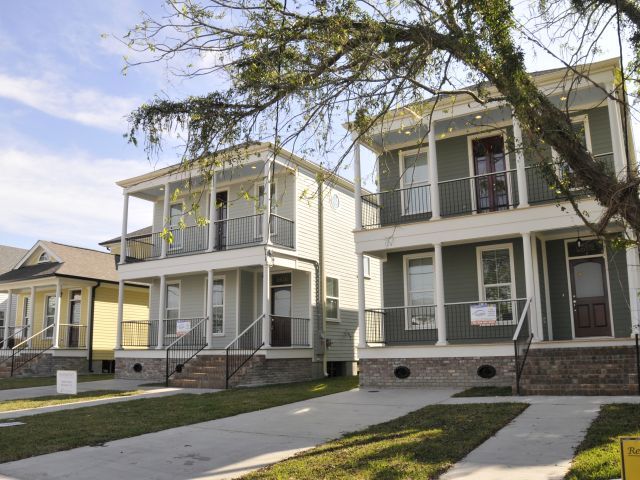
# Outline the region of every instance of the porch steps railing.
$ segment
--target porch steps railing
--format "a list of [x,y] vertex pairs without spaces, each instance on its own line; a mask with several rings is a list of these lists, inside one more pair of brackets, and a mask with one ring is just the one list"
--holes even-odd
[[4,337],[0,343],[0,364],[1,364],[11,359],[12,353],[12,349],[16,342],[20,343],[27,332],[29,327],[25,325],[26,326],[13,327],[9,327],[14,330],[5,340]]
[[11,377],[18,370],[23,367],[42,354],[53,347],[53,332],[55,325],[51,324],[13,347],[11,351]]
[[181,373],[185,365],[207,346],[206,335],[206,326],[207,318],[205,317],[199,321],[185,334],[180,336],[167,347],[166,352],[166,375],[165,382],[168,387],[170,377],[176,373]]
[[530,317],[530,306],[532,299],[528,298],[519,320],[516,330],[513,337],[515,356],[516,384],[516,393],[520,396],[520,383],[530,347],[533,337],[533,333],[531,332]]
[[263,323],[266,319],[264,314],[258,318],[234,339],[226,348],[226,373],[225,388],[229,389],[229,381],[255,354],[264,344],[263,337]]

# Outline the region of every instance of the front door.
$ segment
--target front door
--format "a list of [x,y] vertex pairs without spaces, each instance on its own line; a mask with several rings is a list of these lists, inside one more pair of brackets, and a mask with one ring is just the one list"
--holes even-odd
[[79,344],[81,317],[81,291],[75,290],[70,292],[69,326],[68,327],[68,348],[77,348]]
[[216,230],[217,232],[217,249],[225,249],[227,244],[227,235],[228,227],[227,229],[228,197],[226,191],[217,192],[216,198],[217,212],[217,219],[218,221]]
[[280,273],[272,275],[271,301],[271,345],[275,347],[286,347],[291,346],[291,299],[292,295],[291,288],[291,273]]
[[504,148],[504,138],[500,135],[473,140],[472,144],[475,173],[476,208],[478,212],[494,211],[509,208],[509,197],[507,177],[507,173],[493,173],[506,171],[506,160]]
[[575,333],[575,337],[607,336],[611,335],[605,266],[603,257],[593,257],[595,258],[574,259],[570,260],[570,270],[572,293],[572,302]]

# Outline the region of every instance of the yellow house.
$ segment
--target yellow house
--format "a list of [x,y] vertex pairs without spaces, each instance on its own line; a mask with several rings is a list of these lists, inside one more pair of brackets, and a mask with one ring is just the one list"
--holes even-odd
[[[52,375],[59,369],[72,369],[81,372],[113,371],[115,345],[117,334],[118,300],[118,281],[114,256],[108,253],[41,240],[36,243],[13,268],[0,276],[0,293],[8,294],[4,314],[5,320],[1,336],[4,340],[0,348],[0,375]],[[125,296],[122,308],[126,317],[143,320],[148,319],[148,287],[141,285],[126,284],[124,290]]]

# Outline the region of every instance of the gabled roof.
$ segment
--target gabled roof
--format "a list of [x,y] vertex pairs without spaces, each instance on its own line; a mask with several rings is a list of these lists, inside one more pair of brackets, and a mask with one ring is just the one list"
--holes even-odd
[[[152,233],[152,226],[150,226],[128,233],[126,236],[127,239],[138,237],[138,236],[149,235]],[[106,245],[120,242],[121,236],[119,236],[102,242],[98,245],[104,246]]]
[[[66,276],[114,282],[118,280],[116,272],[114,256],[109,253],[47,241],[40,240],[34,246],[13,269],[6,273],[0,275],[0,283],[4,283],[22,280],[26,280],[54,276]],[[34,265],[25,265],[26,262],[39,247],[50,253],[55,260]]]
[[12,269],[21,259],[28,251],[25,249],[10,246],[0,245],[0,275]]

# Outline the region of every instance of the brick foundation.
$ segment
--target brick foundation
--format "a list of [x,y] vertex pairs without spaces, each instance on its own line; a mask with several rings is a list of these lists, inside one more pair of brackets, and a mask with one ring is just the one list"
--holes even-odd
[[[152,380],[150,381],[165,381],[166,362],[165,358],[116,358],[115,377],[119,379]],[[140,372],[136,372],[133,367],[138,363],[143,367]]]
[[[45,353],[33,359],[27,364],[15,371],[13,377],[37,377],[54,376],[57,370],[74,370],[81,374],[89,374],[88,362],[86,358],[78,357],[63,357],[50,355]],[[0,377],[6,377],[10,376],[11,370],[11,362],[10,360],[3,363],[0,373]],[[94,372],[101,372],[101,361],[93,362]]]
[[[461,387],[484,386],[512,386],[515,376],[514,357],[502,357],[456,357],[434,358],[398,358],[360,359],[360,384],[364,387]],[[490,379],[485,379],[478,376],[477,371],[481,365],[491,365],[495,367],[496,375]],[[412,374],[406,379],[399,379],[394,374],[394,369],[399,366],[407,366]]]

